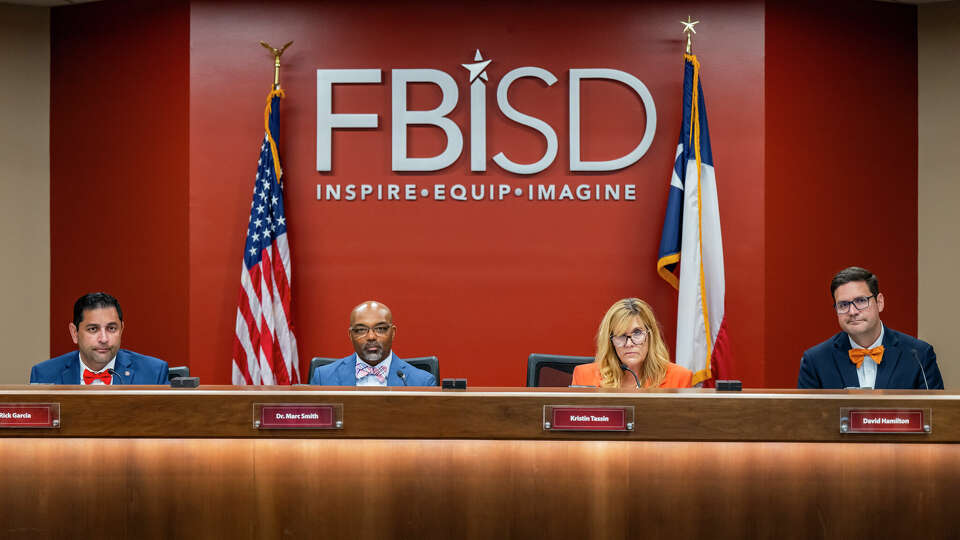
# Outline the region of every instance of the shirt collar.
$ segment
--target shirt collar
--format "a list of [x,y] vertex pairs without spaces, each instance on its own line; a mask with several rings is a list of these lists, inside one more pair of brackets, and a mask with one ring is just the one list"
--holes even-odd
[[[390,354],[384,360],[377,364],[377,366],[383,366],[384,372],[385,374],[389,374],[390,366],[395,353],[391,350]],[[364,365],[372,367],[359,357],[359,355],[355,353],[356,361],[356,365]]]
[[83,374],[85,370],[93,373],[98,374],[109,371],[114,369],[115,364],[116,360],[116,355],[112,358],[110,362],[104,366],[101,370],[96,371],[90,370],[82,360],[82,353],[78,352],[78,357],[80,360],[80,378],[79,384],[83,385],[84,384]]
[[[876,348],[882,344],[885,330],[881,320],[881,331],[878,337],[873,344],[864,348],[869,349]],[[862,347],[855,342],[848,333],[848,338],[852,349],[857,349]]]

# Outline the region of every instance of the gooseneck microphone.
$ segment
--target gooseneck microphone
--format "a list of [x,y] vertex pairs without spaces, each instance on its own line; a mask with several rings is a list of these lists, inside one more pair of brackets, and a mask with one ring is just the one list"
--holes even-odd
[[921,371],[922,376],[924,380],[926,390],[930,390],[929,387],[922,364],[918,356],[916,349],[911,349],[913,356],[919,367]]
[[405,373],[401,370],[399,368],[396,372],[396,374],[402,381],[404,386],[407,386],[407,382]]
[[629,372],[633,377],[636,383],[637,389],[641,388],[640,386],[638,377],[635,372],[628,367],[623,363],[620,363],[620,366],[621,370]]
[[115,371],[113,368],[111,368],[107,370],[112,376],[114,376],[118,378],[120,382],[120,384],[127,384],[119,372]]

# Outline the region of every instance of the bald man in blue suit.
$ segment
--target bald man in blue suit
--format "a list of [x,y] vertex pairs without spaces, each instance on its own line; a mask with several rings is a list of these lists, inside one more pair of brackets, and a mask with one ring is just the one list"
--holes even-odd
[[392,344],[396,331],[391,312],[384,304],[374,301],[367,301],[357,306],[351,313],[348,332],[356,353],[324,366],[319,366],[311,373],[309,383],[315,385],[348,386],[434,386],[437,379],[430,373],[419,369],[397,357],[392,350]]

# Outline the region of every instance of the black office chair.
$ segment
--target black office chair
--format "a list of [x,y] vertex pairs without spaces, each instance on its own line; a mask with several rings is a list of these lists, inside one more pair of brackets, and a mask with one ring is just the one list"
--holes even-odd
[[405,359],[403,359],[414,367],[431,373],[434,377],[436,382],[435,385],[438,386],[442,383],[439,374],[439,361],[437,356],[429,356],[427,357],[420,357]]
[[[436,385],[440,386],[439,367],[439,359],[435,356],[419,357],[403,360],[415,367],[428,372],[432,374],[436,381]],[[309,382],[309,378],[317,367],[329,364],[337,360],[337,358],[313,357],[311,361],[307,379]]]
[[594,357],[544,354],[534,354],[529,355],[527,370],[527,387],[566,387],[571,384],[573,371],[576,366],[593,362]]
[[168,368],[168,379],[171,380],[175,378],[189,377],[189,366],[177,366]]
[[316,368],[325,365],[335,362],[338,358],[313,357],[310,364],[310,368],[307,374],[307,383],[309,380]]

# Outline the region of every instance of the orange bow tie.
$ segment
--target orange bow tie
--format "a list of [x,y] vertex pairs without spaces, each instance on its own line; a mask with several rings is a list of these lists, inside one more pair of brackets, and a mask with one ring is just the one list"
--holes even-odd
[[862,349],[864,348],[850,349],[848,352],[851,362],[855,364],[858,369],[861,367],[865,356],[870,356],[877,364],[881,364],[884,348],[882,345],[872,349]]

